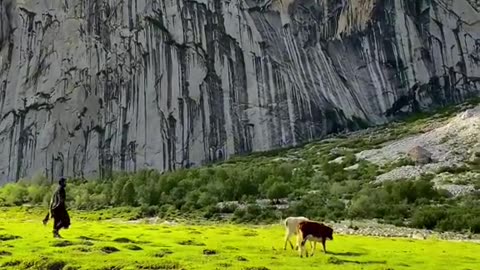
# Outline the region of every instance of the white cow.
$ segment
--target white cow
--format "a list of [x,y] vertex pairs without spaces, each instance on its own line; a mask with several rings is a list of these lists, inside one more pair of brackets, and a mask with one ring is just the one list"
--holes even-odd
[[[293,245],[290,240],[291,236],[297,234],[297,226],[300,222],[304,221],[308,221],[309,219],[305,217],[289,217],[284,220],[284,225],[286,230],[285,233],[285,239],[284,250],[286,250],[287,244],[287,242],[290,243],[292,249],[294,249]],[[296,251],[298,248],[298,244],[296,244],[295,249]]]

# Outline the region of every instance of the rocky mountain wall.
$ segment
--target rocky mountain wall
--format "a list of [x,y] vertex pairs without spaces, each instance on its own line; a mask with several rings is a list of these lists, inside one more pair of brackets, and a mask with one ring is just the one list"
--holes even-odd
[[50,0],[0,0],[0,182],[12,181],[38,173],[53,177],[62,175],[79,177],[96,176],[107,177],[115,170],[133,171],[143,168],[170,170],[226,159],[233,155],[299,144],[337,131],[358,129],[369,125],[385,123],[400,114],[459,102],[480,93],[480,28],[479,1],[473,0]]

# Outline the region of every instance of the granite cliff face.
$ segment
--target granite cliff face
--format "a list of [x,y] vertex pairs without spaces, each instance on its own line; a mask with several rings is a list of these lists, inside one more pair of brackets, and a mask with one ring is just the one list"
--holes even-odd
[[0,181],[13,181],[39,172],[53,178],[62,175],[84,177],[95,175],[107,177],[115,170],[137,170],[143,168],[171,170],[228,158],[233,154],[245,153],[301,143],[335,131],[348,130],[385,122],[401,113],[456,103],[480,93],[480,1],[468,0],[69,0],[0,0]]

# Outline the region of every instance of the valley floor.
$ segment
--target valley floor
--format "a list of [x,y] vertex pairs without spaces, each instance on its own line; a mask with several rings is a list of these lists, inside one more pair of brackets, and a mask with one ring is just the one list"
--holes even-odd
[[43,216],[39,214],[4,211],[0,216],[0,269],[241,269],[257,270],[276,269],[438,269],[477,269],[480,264],[480,244],[431,240],[421,240],[334,235],[335,240],[327,242],[328,255],[321,252],[321,245],[317,245],[317,253],[312,257],[302,259],[290,247],[284,252],[283,247],[284,230],[280,225],[264,226],[229,225],[146,224],[118,220],[96,221],[79,219],[73,216],[71,229],[60,231],[64,239],[53,239],[51,232],[52,220],[45,228],[41,222]]

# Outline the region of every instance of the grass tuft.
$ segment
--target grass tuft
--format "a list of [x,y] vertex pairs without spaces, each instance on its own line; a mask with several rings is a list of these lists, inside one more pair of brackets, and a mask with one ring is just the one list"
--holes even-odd
[[101,247],[100,250],[105,253],[109,254],[121,251],[118,248],[110,246],[104,246],[106,247]]
[[22,237],[19,236],[6,234],[2,234],[1,236],[0,234],[0,241],[7,241],[19,239]]
[[143,250],[142,247],[132,244],[128,245],[123,246],[127,249],[135,251]]
[[113,240],[114,242],[121,243],[135,243],[135,241],[129,239],[124,237],[120,237],[122,238],[117,238]]

